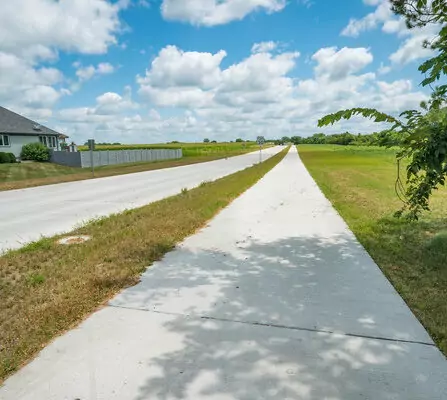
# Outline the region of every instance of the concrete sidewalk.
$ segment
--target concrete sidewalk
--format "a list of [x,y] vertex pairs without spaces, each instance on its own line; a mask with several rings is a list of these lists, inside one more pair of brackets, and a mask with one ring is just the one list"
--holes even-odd
[[[259,151],[243,155],[203,163],[123,175],[43,186],[26,189],[0,192],[0,209],[4,211],[0,224],[0,254],[6,250],[20,247],[29,242],[37,240],[44,236],[51,236],[69,231],[90,219],[108,215],[143,206],[150,203],[179,193],[184,188],[192,188],[204,181],[211,181],[247,168],[259,161]],[[281,151],[284,147],[279,146],[262,151],[264,160]]]
[[140,284],[121,293],[106,307],[44,349],[35,360],[6,382],[0,390],[1,400],[158,400],[257,400],[261,399],[350,400],[359,399],[382,400],[439,400],[447,398],[447,362],[423,328],[319,190],[292,148],[288,156],[258,183],[212,220],[206,228],[189,238],[144,274]]

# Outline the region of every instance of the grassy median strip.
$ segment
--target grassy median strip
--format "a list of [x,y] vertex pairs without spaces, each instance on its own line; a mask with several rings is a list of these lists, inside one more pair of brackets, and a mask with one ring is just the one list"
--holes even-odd
[[447,355],[447,220],[445,212],[447,208],[447,189],[438,190],[432,201],[432,213],[427,213],[419,222],[410,222],[392,217],[393,213],[401,207],[394,190],[396,175],[395,153],[391,150],[376,148],[360,148],[348,146],[307,145],[298,147],[301,158],[321,189],[346,221],[357,237],[413,311],[426,328],[445,355]]
[[98,307],[122,289],[137,283],[140,275],[146,268],[173,248],[178,243],[201,227],[218,212],[254,184],[283,159],[287,149],[264,162],[211,183],[204,183],[199,187],[141,208],[95,221],[69,234],[72,235],[91,235],[91,240],[81,244],[65,246],[56,243],[60,236],[41,240],[19,250],[9,252],[0,258],[0,381],[32,357],[53,338],[76,325]]

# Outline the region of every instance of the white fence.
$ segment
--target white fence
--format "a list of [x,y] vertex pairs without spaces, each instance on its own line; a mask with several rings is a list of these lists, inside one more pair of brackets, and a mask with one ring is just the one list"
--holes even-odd
[[[126,163],[149,162],[178,159],[183,158],[182,149],[160,149],[146,150],[130,150],[96,151],[93,152],[93,163],[95,167],[110,165],[124,164]],[[58,151],[52,153],[51,161],[58,164],[84,168],[91,167],[91,155],[89,151],[73,153]]]

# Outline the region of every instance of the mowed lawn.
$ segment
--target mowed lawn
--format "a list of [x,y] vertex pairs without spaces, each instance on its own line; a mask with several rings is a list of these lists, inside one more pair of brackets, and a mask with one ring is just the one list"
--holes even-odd
[[360,241],[429,332],[444,354],[447,355],[447,189],[443,188],[437,192],[431,203],[432,212],[424,214],[420,221],[414,222],[394,218],[393,213],[401,207],[401,203],[396,196],[394,188],[397,172],[395,157],[395,151],[381,148],[321,145],[299,145],[298,149],[301,158],[321,189],[345,220]]
[[[98,146],[97,150],[149,149],[166,148],[182,148],[184,156],[182,159],[151,162],[143,162],[100,167],[95,169],[95,177],[103,177],[133,173],[193,164],[235,156],[255,151],[259,148],[256,143],[227,143],[205,144],[190,143],[186,144],[108,146]],[[91,170],[78,168],[67,167],[49,163],[34,163],[6,164],[0,164],[0,191],[73,181],[89,179],[93,178]]]

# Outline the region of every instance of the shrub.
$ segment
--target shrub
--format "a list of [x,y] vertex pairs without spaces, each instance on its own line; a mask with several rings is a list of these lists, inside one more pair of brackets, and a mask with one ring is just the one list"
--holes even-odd
[[44,162],[49,161],[50,157],[50,150],[46,146],[41,143],[30,143],[22,146],[21,158],[24,160],[31,160],[35,161]]
[[8,153],[0,152],[0,164],[7,163],[9,163],[9,160]]
[[14,154],[12,153],[10,153],[0,152],[0,164],[3,163],[14,163],[16,162],[16,158]]

